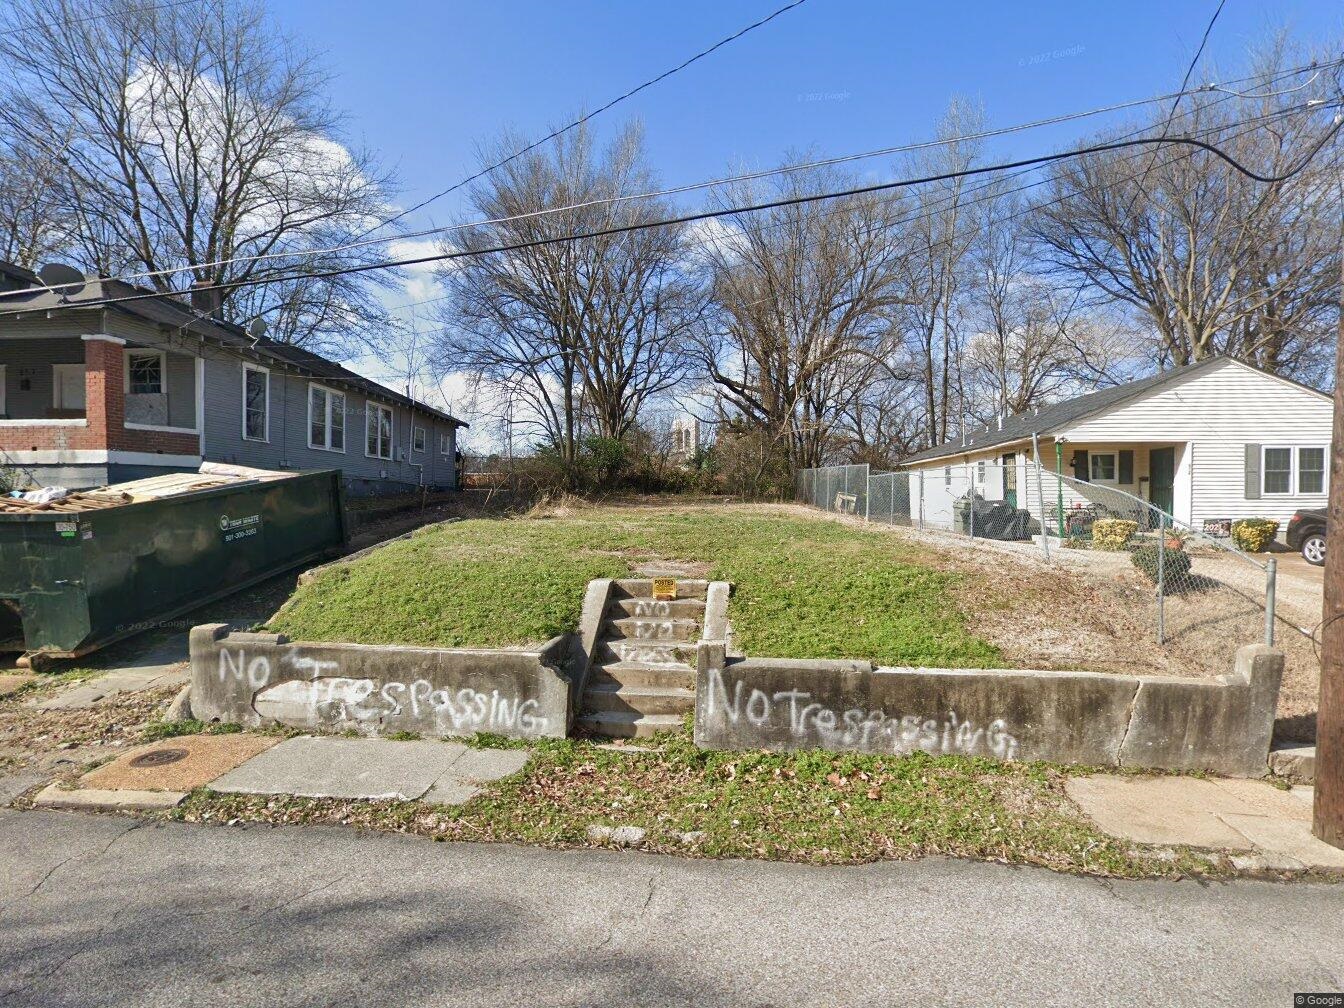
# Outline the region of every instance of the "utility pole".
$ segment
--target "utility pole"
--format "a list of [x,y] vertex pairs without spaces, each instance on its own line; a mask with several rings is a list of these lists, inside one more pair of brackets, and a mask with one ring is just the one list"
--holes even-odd
[[1342,287],[1340,317],[1336,353],[1333,424],[1327,521],[1327,548],[1324,575],[1324,599],[1321,635],[1321,676],[1316,738],[1316,774],[1313,831],[1319,839],[1344,849],[1344,291]]

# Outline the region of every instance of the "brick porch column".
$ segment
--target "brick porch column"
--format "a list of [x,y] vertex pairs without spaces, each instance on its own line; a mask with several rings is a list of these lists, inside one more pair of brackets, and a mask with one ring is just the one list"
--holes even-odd
[[110,448],[123,428],[125,403],[124,398],[124,339],[104,334],[90,334],[82,336],[85,346],[85,390],[87,423],[92,439],[103,447]]

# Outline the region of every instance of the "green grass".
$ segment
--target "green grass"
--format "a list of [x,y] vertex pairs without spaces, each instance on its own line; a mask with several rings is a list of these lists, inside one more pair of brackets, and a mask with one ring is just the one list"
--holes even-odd
[[178,737],[201,734],[231,734],[243,731],[242,725],[231,723],[211,723],[193,719],[185,719],[178,721],[154,721],[147,724],[141,729],[141,742],[149,742]]
[[616,751],[576,740],[545,740],[534,747],[527,767],[457,808],[414,802],[373,802],[194,793],[171,816],[201,822],[337,823],[419,835],[438,840],[511,842],[563,847],[591,845],[589,826],[639,826],[647,831],[641,850],[702,856],[840,863],[943,854],[1039,865],[1061,870],[1130,877],[1218,872],[1214,860],[1184,851],[1164,857],[1098,831],[1063,795],[1064,770],[1040,764],[1002,763],[967,757],[882,757],[812,751],[788,753],[702,751],[685,728],[659,736],[654,752]]
[[729,613],[739,645],[749,654],[760,656],[870,659],[878,663],[993,667],[1002,661],[997,647],[969,633],[953,594],[959,575],[936,570],[931,555],[897,537],[820,518],[806,518],[783,512],[717,505],[679,508],[585,507],[564,518],[463,521],[436,527],[328,572],[299,589],[267,626],[294,639],[480,647],[534,644],[576,628],[585,584],[593,578],[625,576],[639,563],[651,560],[699,561],[710,565],[710,577],[735,584]]

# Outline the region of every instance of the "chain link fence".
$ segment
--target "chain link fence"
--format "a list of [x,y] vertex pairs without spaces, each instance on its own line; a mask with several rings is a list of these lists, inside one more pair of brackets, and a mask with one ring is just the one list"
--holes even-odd
[[1249,554],[1232,544],[1230,522],[1214,531],[1196,529],[1150,502],[1113,486],[1059,474],[1020,456],[1013,462],[984,461],[892,473],[871,473],[868,466],[841,466],[799,471],[796,501],[834,513],[852,514],[876,523],[948,532],[969,538],[1016,543],[1048,562],[1059,562],[1061,551],[1088,551],[1096,555],[1090,565],[1106,577],[1125,569],[1150,586],[1152,632],[1159,645],[1199,636],[1216,637],[1220,644],[1274,643],[1276,564],[1274,558]]
[[827,468],[800,470],[796,475],[795,500],[828,512],[867,517],[870,472],[868,464],[825,467]]

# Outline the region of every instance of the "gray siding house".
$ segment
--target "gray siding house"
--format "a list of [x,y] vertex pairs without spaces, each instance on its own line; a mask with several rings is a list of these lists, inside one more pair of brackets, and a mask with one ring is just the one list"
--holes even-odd
[[167,472],[195,470],[204,460],[283,470],[341,469],[349,492],[358,495],[402,492],[423,486],[447,489],[457,488],[457,432],[465,423],[310,352],[252,335],[180,300],[164,297],[85,306],[87,302],[146,293],[120,281],[93,280],[77,292],[45,292],[32,272],[0,262],[0,467],[15,470],[23,482],[82,488]]

